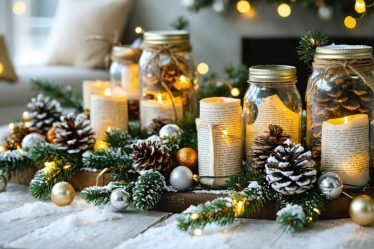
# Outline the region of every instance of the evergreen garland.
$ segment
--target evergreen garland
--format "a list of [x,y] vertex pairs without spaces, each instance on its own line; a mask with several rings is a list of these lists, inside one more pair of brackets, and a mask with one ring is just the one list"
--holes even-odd
[[178,17],[170,23],[170,25],[173,29],[178,30],[185,30],[187,29],[189,25],[189,21],[186,17],[182,16],[180,16]]
[[61,106],[68,108],[74,108],[78,113],[83,112],[83,108],[82,99],[74,95],[73,90],[72,92],[71,86],[66,86],[48,81],[48,80],[33,79],[31,82],[31,89],[35,91],[35,92],[42,93],[47,96],[48,96],[52,99],[56,100],[60,102]]
[[112,191],[118,188],[123,188],[127,189],[129,185],[125,185],[117,182],[112,182],[105,186],[94,186],[86,188],[85,189],[81,191],[81,195],[82,199],[86,201],[86,202],[97,206],[100,205],[106,205],[110,203],[110,195]]
[[34,161],[32,160],[26,152],[18,150],[12,150],[14,151],[9,151],[1,152],[0,155],[0,172],[4,174],[9,175],[16,174],[26,169],[33,168],[35,167]]
[[141,210],[148,210],[154,207],[158,203],[161,198],[161,196],[166,185],[164,176],[162,176],[159,172],[155,171],[149,171],[141,176],[140,175],[133,188],[132,193],[133,203],[135,207]]

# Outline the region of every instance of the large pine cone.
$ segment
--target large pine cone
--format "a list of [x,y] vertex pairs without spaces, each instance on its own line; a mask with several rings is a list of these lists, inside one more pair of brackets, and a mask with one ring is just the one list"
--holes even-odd
[[6,136],[5,141],[6,141],[5,145],[5,149],[10,150],[15,150],[21,148],[21,144],[24,137],[30,133],[30,131],[28,127],[23,123],[13,123],[10,129],[10,133]]
[[312,155],[310,151],[305,152],[304,147],[299,144],[293,145],[290,140],[286,140],[283,145],[277,147],[268,159],[266,165],[265,164],[266,179],[272,188],[284,195],[293,195],[302,193],[312,188],[317,179],[317,171],[315,167],[315,162],[310,159]]
[[55,129],[54,144],[55,142],[56,146],[62,149],[68,150],[69,153],[79,153],[84,152],[88,150],[92,150],[95,142],[94,133],[91,126],[91,122],[87,118],[85,114],[80,114],[75,117],[73,114],[69,114],[66,116],[62,116],[60,121],[54,125]]
[[41,94],[39,94],[36,98],[32,98],[31,102],[27,106],[28,111],[30,119],[28,120],[29,126],[31,132],[36,132],[45,135],[53,125],[54,123],[59,121],[62,114],[62,110],[60,104],[55,100],[50,100],[49,97],[46,97]]
[[170,174],[172,167],[172,163],[169,152],[168,152],[167,148],[158,141],[152,140],[139,140],[134,144],[132,145],[133,151],[132,158],[134,161],[134,165],[135,169],[139,171],[152,169],[157,171],[166,176]]
[[289,137],[289,136],[283,134],[283,129],[279,126],[270,124],[268,128],[269,130],[264,132],[263,134],[258,135],[255,139],[254,143],[252,145],[250,154],[251,160],[251,165],[252,169],[257,170],[264,169],[266,161],[275,148],[284,143]]

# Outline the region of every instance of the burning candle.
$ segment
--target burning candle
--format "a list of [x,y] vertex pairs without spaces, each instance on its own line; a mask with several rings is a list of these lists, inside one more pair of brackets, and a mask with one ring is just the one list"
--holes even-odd
[[110,88],[106,88],[103,95],[93,95],[91,99],[91,118],[92,126],[96,134],[97,139],[101,140],[105,138],[105,134],[108,130],[112,129],[116,129],[123,130],[127,131],[128,127],[128,115],[127,98],[122,95],[112,94]]
[[367,184],[369,180],[369,122],[368,115],[364,114],[356,114],[340,118],[332,119],[323,122],[322,127],[321,161],[321,168],[324,170],[331,171],[339,174],[346,187],[354,187],[363,186]]
[[104,93],[104,90],[110,87],[110,82],[97,80],[98,81],[84,81],[83,84],[83,104],[84,110],[90,110],[91,108],[91,96],[95,94],[99,94],[99,95]]

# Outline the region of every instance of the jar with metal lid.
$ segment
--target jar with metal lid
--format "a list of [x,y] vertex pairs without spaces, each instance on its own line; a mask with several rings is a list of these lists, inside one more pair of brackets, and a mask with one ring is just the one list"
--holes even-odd
[[269,125],[277,125],[283,129],[283,134],[288,135],[294,143],[299,143],[301,134],[301,125],[302,103],[301,98],[296,86],[297,79],[296,72],[296,68],[292,66],[282,65],[260,65],[249,68],[249,78],[248,82],[250,86],[245,95],[244,99],[243,114],[243,118],[246,135],[246,160],[253,170],[262,170],[265,163],[261,156],[256,155],[252,147],[254,140],[260,135],[269,130]]
[[197,76],[195,66],[191,56],[190,34],[185,31],[152,31],[144,33],[143,52],[140,61],[140,79],[141,89],[140,112],[140,118],[141,128],[156,131],[164,124],[169,123],[182,118],[186,112],[195,113],[197,108],[197,98],[196,94],[197,88]]
[[359,45],[330,45],[317,48],[314,58],[313,71],[309,79],[306,98],[307,106],[307,144],[311,149],[313,157],[322,170],[332,171],[338,173],[347,187],[364,186],[369,182],[369,170],[373,167],[374,145],[374,72],[373,51],[372,47]]
[[139,67],[138,63],[142,50],[138,48],[133,48],[129,46],[115,46],[112,50],[112,55],[111,57],[112,63],[110,67],[110,78],[113,92],[118,94],[125,95],[128,100],[128,105],[129,119],[132,120],[139,119],[139,100],[140,96],[139,81]]

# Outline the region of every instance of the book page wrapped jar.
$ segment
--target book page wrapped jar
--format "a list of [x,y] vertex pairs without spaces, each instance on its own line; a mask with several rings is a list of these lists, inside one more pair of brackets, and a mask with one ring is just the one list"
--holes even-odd
[[140,96],[139,75],[139,65],[138,65],[142,50],[138,48],[134,48],[129,46],[116,46],[112,48],[112,53],[111,57],[112,63],[110,67],[110,78],[113,92],[119,94],[126,96],[128,100],[128,108],[129,116],[128,114],[130,120],[139,120],[139,100]]
[[332,171],[339,174],[346,187],[358,187],[366,185],[369,181],[369,171],[373,166],[374,144],[374,65],[372,51],[372,47],[357,45],[331,45],[317,48],[314,58],[313,67],[313,72],[309,79],[306,98],[307,104],[307,144],[311,147],[313,157],[323,170]]
[[183,118],[185,112],[195,113],[197,106],[197,98],[196,94],[197,86],[197,77],[194,63],[191,57],[191,47],[189,39],[189,33],[185,31],[151,31],[144,34],[143,52],[139,62],[140,70],[141,97],[140,104],[140,121],[142,129],[154,130],[154,124],[170,123],[177,119]]
[[283,132],[282,135],[291,139],[293,143],[299,143],[301,139],[301,122],[302,104],[300,95],[295,85],[297,80],[296,73],[296,68],[292,66],[280,65],[260,65],[249,68],[249,78],[248,82],[250,85],[248,90],[244,97],[243,118],[245,126],[246,136],[246,160],[253,170],[258,170],[263,169],[266,159],[264,162],[262,155],[257,155],[257,153],[253,153],[253,144],[257,136],[258,136],[269,130],[269,125],[274,125],[279,126]]

